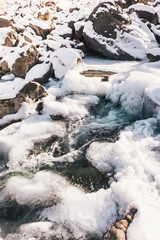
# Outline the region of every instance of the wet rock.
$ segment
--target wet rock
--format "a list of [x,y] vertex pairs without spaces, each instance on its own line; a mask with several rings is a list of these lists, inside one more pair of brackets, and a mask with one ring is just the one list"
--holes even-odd
[[80,74],[85,76],[86,77],[101,77],[103,82],[105,80],[107,81],[109,77],[110,76],[117,73],[110,71],[96,70],[87,70],[80,73]]
[[130,13],[135,12],[136,12],[136,13],[138,16],[140,18],[156,25],[157,23],[158,25],[158,16],[156,11],[155,8],[154,8],[151,6],[147,6],[142,3],[137,3],[139,4],[135,4],[129,7],[129,11]]
[[16,59],[16,60],[12,67],[12,72],[15,76],[24,78],[26,74],[30,68],[34,66],[37,62],[38,60],[39,54],[37,50],[34,46],[31,45],[26,52],[27,53],[22,53],[20,58]]
[[125,218],[121,220],[116,222],[107,232],[103,237],[102,240],[126,240],[126,233],[130,223],[132,222],[135,214],[136,214],[137,210],[137,209],[132,208],[134,209],[131,209],[129,213],[124,217]]
[[12,99],[8,99],[0,100],[0,118],[2,118],[6,115],[11,114],[15,114],[20,109],[22,101],[23,102],[28,102],[28,103],[37,101],[37,100],[47,96],[47,92],[46,91],[40,84],[34,82],[30,82],[24,86],[16,97]]
[[158,112],[160,105],[159,105],[152,100],[147,94],[145,94],[144,99],[142,111],[143,117],[147,119],[148,118],[154,117]]

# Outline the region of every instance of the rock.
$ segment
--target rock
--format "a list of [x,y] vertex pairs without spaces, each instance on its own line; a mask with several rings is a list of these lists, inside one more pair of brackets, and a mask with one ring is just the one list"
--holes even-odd
[[35,18],[33,18],[30,22],[29,26],[34,30],[37,35],[42,37],[44,40],[48,34],[50,34],[51,31],[55,29],[55,26],[53,22],[51,21],[50,20],[50,24],[48,24],[44,22],[42,22],[42,21]]
[[38,14],[38,19],[45,21],[51,20],[51,14],[48,10],[44,13],[40,12]]
[[130,223],[133,221],[134,216],[137,211],[137,209],[133,209],[135,208],[131,209],[129,213],[124,217],[124,219],[117,221],[107,232],[103,237],[102,240],[126,240],[126,233]]
[[106,240],[126,240],[125,235],[125,234],[122,230],[118,229],[117,228],[113,226],[107,233],[107,234],[104,235],[103,239]]
[[28,102],[28,103],[37,101],[37,100],[47,96],[47,92],[46,91],[40,84],[33,82],[29,82],[22,88],[20,92],[15,98],[11,99],[6,99],[0,100],[0,118],[2,118],[6,115],[11,114],[15,114],[20,109],[22,101],[23,102]]
[[155,117],[159,111],[160,107],[160,103],[159,99],[160,93],[160,89],[158,83],[156,84],[154,84],[145,89],[143,103],[142,112],[143,118],[148,118]]
[[31,81],[37,82],[41,84],[47,83],[49,79],[49,78],[54,76],[52,66],[51,68],[51,64],[43,63],[39,64],[37,64],[29,70],[29,71],[26,75],[26,76],[25,80],[29,81],[33,80]]
[[154,35],[158,43],[160,44],[160,25],[156,25],[156,26],[152,24],[148,24],[148,26],[151,31]]
[[83,40],[83,36],[84,22],[83,21],[79,21],[75,23],[74,24],[74,38],[76,39]]
[[9,66],[8,68],[8,63],[6,61],[2,61],[0,64],[0,77],[1,77],[10,71]]
[[73,7],[75,8],[70,8],[69,11],[69,13],[72,13],[74,11],[79,11],[81,9],[77,7]]
[[147,56],[148,58],[151,62],[160,61],[160,48],[153,48],[155,49],[151,49],[151,50],[147,52]]
[[72,50],[68,48],[64,47],[62,47],[54,52],[52,56],[52,64],[55,76],[57,79],[61,79],[69,69],[73,68],[78,62],[82,62],[82,60],[79,54]]
[[58,6],[56,8],[57,13],[58,12],[62,12],[64,10]]
[[8,20],[3,18],[0,18],[0,28],[8,28],[9,27],[14,28],[12,23]]
[[139,3],[135,4],[129,7],[129,13],[136,12],[136,13],[138,16],[140,18],[151,23],[156,24],[154,25],[158,24],[158,16],[156,11],[155,8],[154,8],[151,6],[146,6],[146,5],[142,3]]
[[[148,41],[148,36],[146,39],[146,33],[141,27],[134,24],[128,14],[126,14],[120,6],[114,2],[108,1],[99,4],[93,11],[89,17],[88,21],[84,25],[83,35],[84,35],[85,44],[87,48],[104,56],[111,59],[128,60],[142,59],[146,57],[146,43],[148,48],[154,43],[156,47],[158,45],[150,32],[149,39],[153,39]],[[136,51],[132,50],[135,49]]]
[[11,29],[8,31],[8,32],[6,37],[4,41],[5,43],[4,42],[3,46],[10,47],[14,47],[16,44],[18,40],[17,32],[15,30]]
[[80,73],[80,74],[85,76],[86,77],[98,77],[107,78],[111,75],[115,74],[117,73],[109,71],[97,70],[87,70]]
[[21,57],[16,60],[12,67],[12,72],[15,76],[24,78],[27,72],[28,72],[30,68],[34,66],[37,62],[38,60],[39,54],[35,47],[31,45],[26,52],[27,53],[23,53]]

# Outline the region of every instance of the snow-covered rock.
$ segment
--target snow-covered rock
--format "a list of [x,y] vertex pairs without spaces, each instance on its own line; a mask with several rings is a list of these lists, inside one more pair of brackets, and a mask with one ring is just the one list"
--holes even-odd
[[[14,114],[17,113],[21,106],[22,101],[23,102],[27,102],[30,103],[47,96],[47,93],[43,87],[39,84],[34,82],[30,82],[26,84],[26,82],[25,82],[21,84],[21,79],[17,79],[21,85],[21,86],[26,85],[21,89],[20,89],[18,93],[16,92],[12,94],[16,94],[16,96],[12,98],[6,99],[6,96],[4,99],[0,99],[0,118],[2,118],[6,115],[10,114]],[[16,80],[14,82],[16,85]],[[11,95],[12,93],[10,92],[9,94]],[[13,91],[12,88],[11,90]]]
[[120,8],[120,6],[111,1],[106,1],[99,4],[94,10],[91,14],[88,20],[84,26],[84,31],[83,31],[86,44],[90,49],[94,51],[99,53],[108,58],[115,59],[120,59],[124,60],[129,59],[131,60],[136,59],[144,59],[146,56],[146,51],[151,48],[156,47],[157,45],[156,41],[153,35],[146,26],[142,22],[137,19],[135,15],[131,17]]
[[55,77],[59,79],[60,79],[64,76],[67,71],[76,65],[78,61],[82,61],[80,55],[74,51],[68,48],[62,47],[54,52],[52,56],[52,63],[54,71]]
[[146,5],[142,3],[139,3],[132,5],[129,7],[129,11],[130,13],[132,12],[136,12],[136,13],[139,17],[140,18],[145,20],[156,25],[158,22],[158,16],[155,8],[151,6]]
[[151,62],[160,61],[160,48],[154,48],[152,49],[147,52],[147,56]]

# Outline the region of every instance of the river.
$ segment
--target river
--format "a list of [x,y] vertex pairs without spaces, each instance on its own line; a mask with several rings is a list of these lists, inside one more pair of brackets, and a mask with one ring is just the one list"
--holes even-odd
[[[159,120],[155,118],[147,118],[142,114],[143,92],[146,83],[139,84],[137,78],[141,79],[142,73],[146,76],[147,62],[133,62],[111,61],[98,58],[89,57],[84,59],[84,63],[75,70],[70,70],[62,81],[52,80],[45,86],[50,95],[44,100],[44,110],[38,113],[31,108],[29,117],[20,122],[14,123],[0,131],[0,157],[1,161],[0,168],[0,216],[1,238],[8,240],[23,240],[84,239],[93,240],[100,239],[110,226],[127,213],[133,207],[138,210],[134,220],[129,227],[127,234],[129,240],[156,239],[151,234],[159,235],[157,225],[160,220],[160,200],[159,196],[160,182],[160,160],[159,156],[160,138]],[[109,77],[109,82],[101,81],[100,77],[88,78],[76,73],[86,69],[112,71],[117,73]],[[153,71],[153,66],[148,67],[148,75]]]

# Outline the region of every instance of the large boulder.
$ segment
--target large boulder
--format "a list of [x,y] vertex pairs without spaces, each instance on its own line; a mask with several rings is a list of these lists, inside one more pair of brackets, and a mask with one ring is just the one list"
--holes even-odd
[[15,62],[12,67],[12,72],[15,76],[20,77],[25,77],[26,73],[28,72],[30,68],[34,66],[37,62],[38,60],[39,54],[37,50],[34,46],[30,45],[32,46],[29,46],[26,52],[22,53],[20,58],[17,58]]
[[14,98],[10,99],[4,99],[0,100],[0,118],[2,118],[6,115],[11,114],[15,114],[20,109],[22,101],[23,102],[33,102],[46,96],[47,96],[47,92],[46,91],[40,84],[33,82],[29,82],[21,89],[19,94]]
[[127,60],[142,59],[146,58],[146,51],[148,48],[157,47],[156,42],[154,37],[152,33],[144,27],[145,31],[140,27],[143,23],[138,24],[133,22],[128,14],[124,12],[120,6],[114,2],[108,0],[104,2],[99,4],[93,11],[89,17],[88,21],[85,23],[83,32],[86,46],[93,51],[97,52],[108,58],[113,59]]

